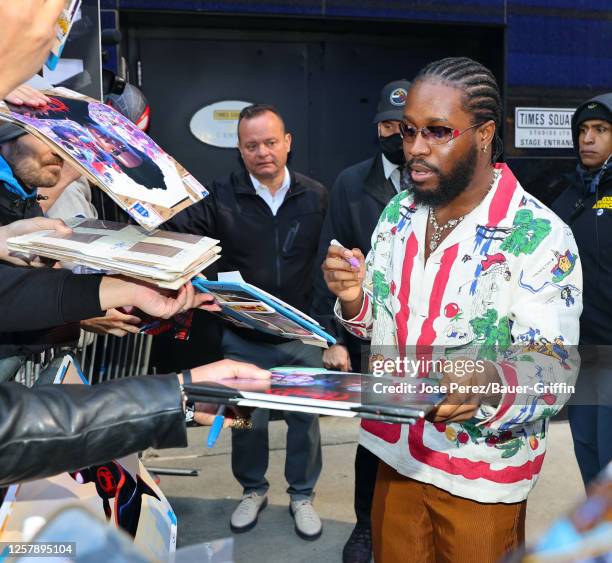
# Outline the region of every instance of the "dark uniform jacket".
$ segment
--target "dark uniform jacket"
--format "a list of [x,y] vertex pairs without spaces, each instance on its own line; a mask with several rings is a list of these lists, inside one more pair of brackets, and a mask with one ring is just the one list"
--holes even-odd
[[[612,162],[605,168],[589,174],[579,165],[575,173],[563,177],[566,188],[554,202],[552,208],[572,229],[580,255],[583,273],[583,312],[581,318],[580,344],[612,344],[612,207],[602,199],[607,197],[612,201]],[[612,110],[612,93],[594,98]],[[574,145],[578,151],[577,124],[573,129]],[[589,100],[584,105],[593,101]]]
[[[320,267],[324,260],[331,240],[336,239],[347,248],[359,248],[365,256],[371,250],[371,237],[380,216],[387,204],[397,193],[392,182],[385,178],[382,155],[378,154],[375,158],[368,159],[347,168],[340,173],[335,182],[330,197],[330,206],[322,229],[316,262],[315,285],[315,294],[312,311],[313,315],[328,331],[337,336],[338,342],[346,344],[354,360],[364,342],[352,336],[335,322],[333,312],[335,298],[327,288]],[[358,370],[358,365],[353,360],[353,368]]]

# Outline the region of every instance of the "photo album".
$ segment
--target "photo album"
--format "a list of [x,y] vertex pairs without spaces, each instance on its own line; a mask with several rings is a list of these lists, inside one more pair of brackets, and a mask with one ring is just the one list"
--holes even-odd
[[136,222],[148,230],[153,230],[179,212],[207,196],[208,192],[204,186],[162,149],[146,134],[125,117],[110,106],[64,88],[56,88],[41,91],[51,99],[45,106],[33,107],[0,102],[0,118],[19,126],[49,145],[64,159],[110,196]]

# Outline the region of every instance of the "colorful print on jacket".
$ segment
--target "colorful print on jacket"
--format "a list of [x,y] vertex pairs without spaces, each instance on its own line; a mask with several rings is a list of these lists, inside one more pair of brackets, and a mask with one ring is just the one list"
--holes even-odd
[[478,348],[482,357],[495,362],[502,383],[512,389],[521,384],[533,389],[542,388],[534,383],[559,383],[560,393],[533,392],[521,397],[507,391],[496,408],[482,403],[474,419],[463,423],[436,424],[422,420],[412,426],[363,421],[359,442],[403,475],[434,485],[456,495],[486,503],[503,502],[510,503],[524,500],[536,482],[545,455],[548,418],[557,413],[570,396],[564,389],[574,384],[580,361],[570,347],[577,345],[582,304],[582,278],[577,248],[571,230],[551,211],[523,190],[507,165],[496,165],[498,178],[481,204],[471,211],[424,262],[428,207],[415,205],[409,192],[398,193],[382,214],[372,239],[372,250],[366,260],[365,298],[361,311],[353,320],[342,320],[340,306],[336,303],[336,314],[349,332],[372,341],[372,355],[380,360],[401,358],[417,347],[442,347],[446,350]]

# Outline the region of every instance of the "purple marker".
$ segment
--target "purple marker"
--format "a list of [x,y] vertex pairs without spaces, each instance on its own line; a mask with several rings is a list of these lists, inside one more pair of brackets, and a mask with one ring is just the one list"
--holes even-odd
[[[351,258],[345,258],[350,265],[356,268],[360,268],[360,264],[358,259],[354,257],[349,257]],[[342,244],[335,239],[331,239],[330,245],[342,247],[345,250],[347,250]]]

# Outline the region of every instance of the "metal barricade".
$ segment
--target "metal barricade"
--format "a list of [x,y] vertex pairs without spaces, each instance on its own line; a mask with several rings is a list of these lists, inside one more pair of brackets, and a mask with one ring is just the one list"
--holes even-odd
[[152,335],[140,334],[129,334],[123,337],[118,337],[110,335],[100,335],[82,332],[78,346],[59,346],[50,348],[22,359],[21,366],[14,377],[15,381],[31,387],[44,375],[41,383],[52,383],[53,370],[54,366],[59,367],[62,358],[69,353],[79,362],[83,374],[91,384],[127,377],[144,375],[148,373],[153,339]]
[[100,335],[94,334],[91,342],[84,346],[77,358],[81,366],[82,371],[90,383],[105,381],[127,377],[144,375],[148,373],[153,337],[145,334],[129,334],[123,337],[117,337],[110,335]]

